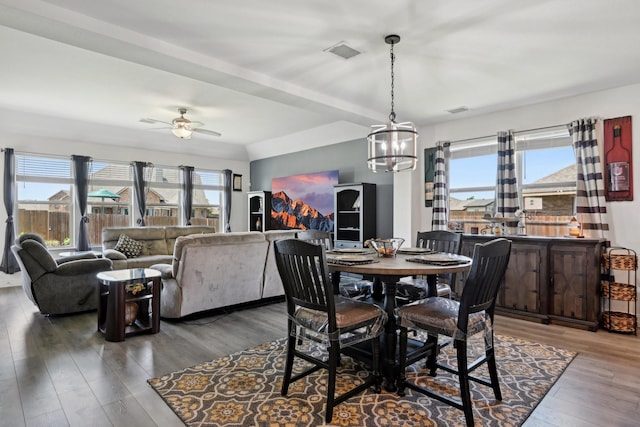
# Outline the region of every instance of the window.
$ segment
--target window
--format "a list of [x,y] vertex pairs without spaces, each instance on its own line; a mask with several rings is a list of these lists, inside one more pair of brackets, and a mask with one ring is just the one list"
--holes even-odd
[[18,235],[29,232],[36,233],[42,236],[50,247],[67,246],[74,244],[72,231],[73,205],[71,160],[61,158],[16,154],[16,166],[17,214],[16,229]]
[[132,183],[131,168],[128,163],[110,162],[94,160],[91,165],[87,204],[87,215],[89,219],[88,227],[91,245],[101,245],[101,232],[104,227],[110,227],[129,226],[132,221],[130,215],[132,203]]
[[220,215],[223,196],[223,174],[218,171],[199,169],[195,169],[194,173],[192,214],[191,225],[199,225],[214,226],[217,231],[221,231]]
[[[18,234],[32,232],[41,235],[50,247],[67,246],[75,246],[75,236],[79,222],[77,206],[74,193],[74,180],[71,159],[23,154],[16,154],[16,175],[18,210],[18,216],[16,224]],[[88,229],[90,245],[101,245],[101,228],[111,226],[128,226],[131,221],[129,215],[131,204],[131,185],[130,168],[128,164],[93,161],[89,173],[89,182],[87,204]]]
[[[79,223],[79,210],[74,193],[74,178],[71,158],[16,153],[16,177],[17,199],[16,229],[18,234],[32,232],[41,235],[50,247],[74,247]],[[94,246],[101,245],[102,228],[107,227],[133,225],[133,179],[130,163],[94,160],[89,171],[89,182],[87,204],[88,229],[90,244]],[[150,226],[183,225],[181,205],[182,197],[179,167],[157,166],[150,169],[145,179],[149,184],[146,202],[145,224]],[[220,219],[221,208],[224,204],[224,180],[221,171],[196,169],[194,175],[191,224],[213,226],[218,230],[224,229]]]
[[146,198],[146,207],[145,224],[148,226],[171,226],[180,225],[180,218],[179,209],[181,189],[180,186],[180,171],[178,167],[158,166],[154,166],[151,172],[151,177],[149,181],[149,187]]
[[[151,174],[149,189],[146,200],[146,211],[145,224],[150,225],[156,225],[161,226],[185,224],[180,207],[182,202],[182,195],[180,182],[181,174],[179,167],[155,166]],[[223,179],[221,171],[194,169],[191,225],[213,225],[216,230],[220,230],[220,212],[223,195]]]
[[[566,228],[574,209],[576,189],[576,168],[572,142],[567,130],[563,126],[540,131],[516,133],[516,167],[520,194],[523,199],[523,209],[533,205],[536,209],[527,209],[527,234],[534,235],[556,236],[566,234]],[[477,227],[481,230],[490,224],[482,218],[488,214],[493,215],[495,208],[494,204],[497,160],[497,143],[494,137],[452,144],[450,148],[451,154],[448,167],[450,188],[450,221],[458,223],[465,232],[470,232],[472,227]]]

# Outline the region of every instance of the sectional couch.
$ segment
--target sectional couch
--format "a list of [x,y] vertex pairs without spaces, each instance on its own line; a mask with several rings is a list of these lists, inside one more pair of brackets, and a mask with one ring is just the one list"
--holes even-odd
[[[134,268],[147,268],[154,264],[161,263],[171,263],[173,256],[175,242],[178,237],[194,234],[215,233],[215,228],[211,226],[148,226],[146,227],[105,227],[102,231],[102,248],[103,256],[111,260],[114,270]],[[131,257],[122,252],[115,249],[122,234],[142,244],[141,252],[136,257]]]
[[[161,318],[181,318],[191,314],[285,295],[275,260],[273,242],[280,239],[297,237],[297,230],[273,230],[262,232],[245,232],[215,233],[213,227],[191,226],[187,227],[170,226],[166,227],[105,227],[102,232],[102,248],[104,257],[112,261],[113,269],[152,268],[162,272]],[[122,234],[142,244],[141,254],[130,258],[115,249]]]
[[296,238],[296,230],[274,231],[260,232],[242,232],[222,233],[181,236],[176,239],[171,263],[156,264],[151,267],[162,272],[161,318],[179,318],[196,313],[270,298],[284,295],[284,289],[276,267],[274,252],[274,243],[277,239]]

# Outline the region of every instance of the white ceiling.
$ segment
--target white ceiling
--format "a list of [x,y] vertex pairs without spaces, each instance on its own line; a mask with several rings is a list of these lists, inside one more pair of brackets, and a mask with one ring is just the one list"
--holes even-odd
[[[636,0],[447,0],[181,0],[90,0],[0,0],[0,123],[4,132],[76,139],[166,151],[180,151],[247,160],[363,137],[371,124],[386,121],[390,110],[390,58],[384,35],[395,33],[403,37],[396,50],[395,110],[399,121],[412,121],[419,126],[640,82],[640,3]],[[221,132],[222,138],[195,134],[191,140],[181,142],[166,129],[138,122],[145,117],[168,121],[177,116],[177,107],[188,107],[188,118],[206,123],[204,128]],[[363,53],[346,61],[324,50],[342,41]],[[447,110],[467,106],[470,111],[452,116]]]

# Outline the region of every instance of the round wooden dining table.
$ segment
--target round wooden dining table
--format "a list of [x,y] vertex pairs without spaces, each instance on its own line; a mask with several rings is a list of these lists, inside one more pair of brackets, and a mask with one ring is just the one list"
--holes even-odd
[[[395,312],[396,304],[396,283],[404,276],[426,275],[428,284],[427,297],[437,296],[437,276],[442,274],[466,272],[470,270],[472,263],[472,258],[459,255],[451,255],[451,262],[458,262],[445,265],[447,261],[440,263],[436,262],[426,263],[408,261],[408,259],[425,258],[420,256],[398,254],[394,257],[378,257],[373,253],[373,263],[351,263],[343,260],[352,258],[344,257],[327,256],[328,267],[330,271],[335,292],[339,293],[340,272],[354,273],[373,277],[372,299],[376,303],[382,304],[388,316],[385,327],[383,369],[385,378],[385,388],[389,391],[395,391],[396,387],[395,380],[397,373],[396,347],[397,343]],[[332,260],[339,260],[339,263],[332,263]]]

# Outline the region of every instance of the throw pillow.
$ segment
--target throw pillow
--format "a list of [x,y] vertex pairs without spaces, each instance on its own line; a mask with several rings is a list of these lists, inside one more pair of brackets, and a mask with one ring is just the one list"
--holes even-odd
[[143,247],[143,243],[135,240],[131,238],[125,234],[121,234],[117,243],[114,248],[116,250],[122,253],[128,257],[126,258],[134,258],[138,256],[141,252]]

